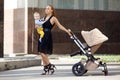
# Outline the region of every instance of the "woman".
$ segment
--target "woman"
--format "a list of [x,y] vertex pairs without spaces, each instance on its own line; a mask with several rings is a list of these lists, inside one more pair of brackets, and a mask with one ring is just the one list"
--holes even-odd
[[[44,38],[43,36],[41,43],[39,40],[38,45],[38,51],[42,58],[44,67],[44,73],[42,73],[42,75],[46,75],[48,72],[48,75],[50,71],[50,74],[53,74],[54,72],[55,65],[51,64],[49,60],[47,55],[50,54],[48,55],[52,54],[52,46],[53,48],[52,44],[53,46],[52,39],[51,30],[54,26],[54,25],[58,26],[58,28],[64,31],[70,35],[71,35],[69,31],[70,30],[68,30],[61,25],[58,20],[55,16],[55,10],[53,6],[52,5],[48,5],[47,7],[46,5],[45,13],[46,15],[44,19],[45,21],[43,25],[41,26],[43,26],[44,36]],[[34,27],[39,27],[37,25]]]

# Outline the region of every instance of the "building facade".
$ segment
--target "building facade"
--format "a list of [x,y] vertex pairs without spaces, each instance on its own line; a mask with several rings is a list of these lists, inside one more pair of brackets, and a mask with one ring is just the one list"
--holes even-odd
[[3,19],[4,21],[3,17],[4,19],[4,1],[2,0],[0,2],[0,33],[1,31],[0,36],[0,57],[3,57],[4,50],[3,49],[4,46],[3,41],[4,35],[3,37],[4,33],[3,35],[4,31],[3,22],[4,24]]
[[[36,11],[40,12],[41,15],[44,16],[44,7],[45,9],[46,5],[51,4],[55,7],[57,16],[62,25],[63,25],[67,28],[69,28],[73,30],[80,39],[81,39],[83,43],[84,41],[81,36],[80,31],[83,30],[90,30],[96,27],[98,28],[105,34],[109,37],[109,41],[108,41],[105,43],[103,45],[97,52],[98,53],[119,53],[120,50],[118,49],[120,46],[120,34],[118,34],[120,30],[119,25],[120,27],[120,0],[14,0],[14,2],[10,2],[14,5],[11,9],[9,6],[7,10],[7,8],[5,8],[4,29],[4,54],[26,54],[37,53],[37,41],[38,37],[35,29],[34,28],[34,24],[33,13]],[[53,52],[56,54],[65,54],[73,52],[78,49],[74,43],[70,40],[68,35],[56,28],[56,29],[52,31],[53,34],[54,48]],[[9,0],[4,0],[5,2],[5,4],[7,4]],[[9,35],[6,34],[10,33],[9,34]],[[9,31],[8,29],[9,27]]]

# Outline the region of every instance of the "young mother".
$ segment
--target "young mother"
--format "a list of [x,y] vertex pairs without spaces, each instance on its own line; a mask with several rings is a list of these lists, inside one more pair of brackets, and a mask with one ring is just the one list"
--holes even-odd
[[[53,45],[52,38],[51,30],[54,26],[55,25],[60,29],[64,31],[70,35],[71,35],[69,31],[70,30],[68,30],[60,24],[58,20],[55,16],[55,10],[53,6],[52,5],[48,5],[47,7],[46,5],[45,11],[45,15],[46,15],[44,19],[45,21],[45,23],[41,26],[43,26],[44,36],[45,37],[43,37],[41,42],[38,42],[38,51],[42,58],[44,67],[44,72],[41,74],[44,75],[49,74],[49,71],[51,75],[52,74],[54,73],[55,65],[50,63],[49,58],[48,60],[48,55],[51,55],[52,54],[52,50],[53,46],[51,45]],[[38,27],[36,24],[35,27]]]

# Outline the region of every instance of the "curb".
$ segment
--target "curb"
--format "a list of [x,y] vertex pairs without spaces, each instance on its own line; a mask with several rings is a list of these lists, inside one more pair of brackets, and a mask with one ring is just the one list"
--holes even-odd
[[20,57],[16,57],[2,58],[0,60],[0,71],[9,70],[22,68],[34,66],[40,66],[41,64],[41,59],[36,56],[18,56]]

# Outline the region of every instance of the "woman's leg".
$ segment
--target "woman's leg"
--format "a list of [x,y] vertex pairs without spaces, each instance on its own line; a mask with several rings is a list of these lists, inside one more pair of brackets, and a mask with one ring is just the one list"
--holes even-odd
[[48,73],[49,75],[49,64],[50,66],[49,60],[47,55],[43,53],[40,53],[40,54],[42,58],[44,69],[43,68],[44,72],[40,75],[46,75]]
[[45,66],[49,64],[50,63],[49,60],[48,56],[46,54],[42,53],[39,54],[41,55],[43,62],[44,67]]
[[54,69],[55,67],[55,65],[51,64],[47,55],[43,53],[40,53],[41,56],[43,61],[44,69],[45,73],[42,73],[42,75],[46,75],[47,71],[49,75],[49,71],[50,71],[52,75],[55,71]]

